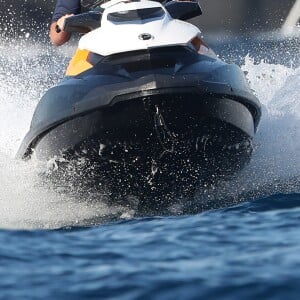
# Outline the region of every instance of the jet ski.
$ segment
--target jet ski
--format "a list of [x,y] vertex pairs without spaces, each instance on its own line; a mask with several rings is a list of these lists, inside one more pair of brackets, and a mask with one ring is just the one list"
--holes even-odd
[[221,61],[203,40],[200,30],[186,20],[202,14],[198,1],[171,1],[163,3],[143,0],[113,0],[105,3],[95,1],[90,11],[66,19],[64,31],[85,33],[80,39],[78,48],[67,69],[65,77],[59,84],[47,91],[36,107],[29,130],[18,151],[17,157],[26,160],[34,157],[42,161],[68,162],[85,160],[88,164],[87,172],[80,172],[80,179],[87,177],[95,179],[94,187],[104,183],[119,194],[160,193],[166,194],[191,192],[199,182],[205,184],[219,178],[228,179],[245,167],[250,160],[253,148],[252,141],[260,121],[261,111],[260,103],[251,90],[240,67]]

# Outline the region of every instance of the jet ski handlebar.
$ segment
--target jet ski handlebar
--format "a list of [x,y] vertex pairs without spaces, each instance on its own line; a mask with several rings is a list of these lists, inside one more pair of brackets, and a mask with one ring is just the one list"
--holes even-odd
[[89,11],[91,12],[87,12],[73,16],[70,17],[65,19],[64,26],[63,30],[66,32],[71,32],[86,33],[92,30],[100,27],[101,23],[102,16],[102,12],[100,11]]
[[[101,26],[101,21],[104,8],[98,7],[97,6],[97,10],[90,11],[70,17],[65,19],[63,31],[71,33],[73,32],[86,33]],[[200,6],[197,0],[172,0],[164,3],[165,8],[173,19],[179,19],[184,21],[201,15],[202,11]],[[163,2],[165,1],[157,0],[157,2]]]

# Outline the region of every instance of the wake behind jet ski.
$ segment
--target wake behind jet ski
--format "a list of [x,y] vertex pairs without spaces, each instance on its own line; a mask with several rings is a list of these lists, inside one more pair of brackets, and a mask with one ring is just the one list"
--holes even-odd
[[94,184],[102,186],[103,182],[119,194],[138,194],[147,192],[157,194],[186,194],[194,190],[197,182],[209,182],[217,178],[227,178],[239,171],[248,163],[252,152],[252,140],[257,129],[261,113],[260,103],[250,89],[242,71],[236,66],[221,61],[203,41],[198,28],[183,21],[201,14],[199,2],[183,2],[171,1],[165,4],[146,0],[132,1],[114,0],[96,7],[94,11],[68,18],[65,22],[65,31],[89,32],[80,39],[77,51],[70,63],[63,81],[46,92],[40,101],[33,116],[30,128],[20,147],[17,157],[28,160],[34,156],[41,160],[75,161],[85,159],[89,167],[84,176],[97,178]]

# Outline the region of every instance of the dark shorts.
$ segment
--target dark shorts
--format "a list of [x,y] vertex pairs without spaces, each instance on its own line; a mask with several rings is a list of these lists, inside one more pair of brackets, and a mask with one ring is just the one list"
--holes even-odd
[[77,14],[81,12],[81,7],[80,0],[57,0],[57,2],[52,18],[52,22],[56,22],[59,18],[67,14]]

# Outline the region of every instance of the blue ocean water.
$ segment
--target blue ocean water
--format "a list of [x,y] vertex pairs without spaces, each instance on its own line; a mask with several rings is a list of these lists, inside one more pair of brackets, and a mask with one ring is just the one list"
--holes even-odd
[[[68,49],[54,50],[45,45],[9,40],[15,48],[7,48],[7,41],[0,40],[0,183],[0,299],[229,299],[298,299],[300,292],[300,240],[299,236],[300,204],[300,87],[300,71],[294,44],[282,57],[276,56],[274,60],[260,61],[261,56],[250,51],[250,55],[243,54],[241,65],[252,87],[263,104],[263,117],[257,134],[254,140],[255,150],[250,164],[232,181],[198,191],[193,201],[186,206],[181,202],[173,206],[163,215],[159,213],[153,216],[137,214],[132,207],[108,207],[102,200],[103,195],[67,195],[40,182],[40,170],[43,166],[16,161],[14,155],[29,126],[34,108],[41,95],[61,78],[69,55]],[[224,47],[224,55],[231,61],[236,54]],[[273,53],[265,50],[271,58]]]
[[120,221],[99,226],[83,228],[67,228],[51,231],[10,231],[4,230],[0,231],[0,281],[1,299],[298,299],[300,291],[299,283],[300,271],[300,241],[299,237],[300,225],[300,194],[278,194],[235,206],[206,212],[197,215],[144,218]]

